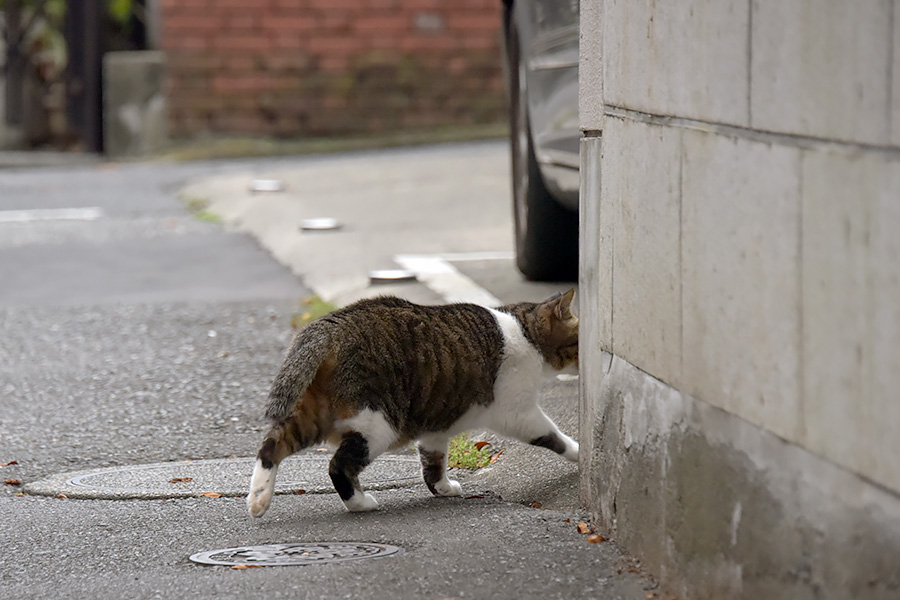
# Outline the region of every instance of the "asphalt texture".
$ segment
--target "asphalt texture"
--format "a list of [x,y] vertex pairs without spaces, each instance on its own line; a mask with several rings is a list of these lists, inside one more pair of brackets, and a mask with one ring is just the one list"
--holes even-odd
[[[249,518],[243,498],[230,496],[108,500],[67,497],[65,480],[58,482],[62,497],[25,494],[28,486],[70,472],[84,473],[175,461],[213,461],[221,471],[233,462],[240,473],[221,474],[228,482],[246,475],[244,461],[254,455],[265,425],[260,414],[268,387],[293,334],[289,320],[308,290],[298,277],[272,259],[249,237],[191,217],[175,196],[178,189],[195,179],[316,161],[312,159],[176,164],[92,165],[61,169],[0,171],[0,210],[101,206],[105,217],[91,222],[0,223],[0,464],[0,480],[10,480],[0,487],[0,598],[283,598],[647,598],[656,585],[610,541],[589,544],[575,526],[586,518],[577,505],[577,467],[544,450],[475,433],[504,451],[490,468],[460,476],[464,498],[433,498],[418,480],[376,491],[380,511],[350,515],[334,493],[279,494],[262,519]],[[201,551],[261,544],[330,541],[387,543],[404,548],[399,555],[345,563],[249,569],[195,565],[187,557]],[[550,381],[542,391],[544,409],[570,434],[577,430],[577,383]],[[144,477],[137,468],[128,477]]]

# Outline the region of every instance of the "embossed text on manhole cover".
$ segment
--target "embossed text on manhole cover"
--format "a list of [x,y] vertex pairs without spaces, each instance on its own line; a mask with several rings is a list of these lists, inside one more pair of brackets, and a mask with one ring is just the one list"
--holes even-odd
[[403,552],[402,548],[386,544],[355,542],[309,542],[307,543],[273,544],[222,549],[197,553],[189,557],[191,561],[201,564],[233,566],[237,565],[256,566],[298,566],[333,563],[396,555]]
[[[27,485],[24,492],[30,494],[55,496],[62,493],[71,498],[128,499],[183,498],[194,497],[207,492],[214,492],[222,496],[239,497],[247,493],[255,459],[249,458],[234,458],[170,462],[111,468],[59,474]],[[276,482],[276,494],[290,494],[302,490],[308,493],[330,493],[334,491],[328,472],[329,456],[321,454],[303,454],[290,457],[280,464]],[[360,482],[366,489],[377,490],[413,485],[421,482],[421,464],[416,456],[396,455],[381,455],[360,475]]]

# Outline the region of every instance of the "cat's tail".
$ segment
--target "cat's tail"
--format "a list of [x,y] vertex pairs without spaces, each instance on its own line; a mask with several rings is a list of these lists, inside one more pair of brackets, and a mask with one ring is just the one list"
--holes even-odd
[[322,363],[330,351],[331,343],[330,335],[322,322],[313,322],[300,331],[295,337],[282,366],[275,379],[270,391],[265,416],[276,422],[283,422],[290,417],[298,400],[314,380]]

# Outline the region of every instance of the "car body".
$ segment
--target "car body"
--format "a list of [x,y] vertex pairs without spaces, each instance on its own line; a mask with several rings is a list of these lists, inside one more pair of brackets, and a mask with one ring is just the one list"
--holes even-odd
[[571,280],[577,278],[577,218],[579,178],[578,68],[579,0],[509,0],[503,3],[505,63],[510,103],[511,143],[517,265],[527,278],[538,280]]

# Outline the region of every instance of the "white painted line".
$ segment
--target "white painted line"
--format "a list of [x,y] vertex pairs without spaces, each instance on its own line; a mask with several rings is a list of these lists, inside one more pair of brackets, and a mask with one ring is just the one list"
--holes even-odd
[[0,223],[15,223],[39,221],[60,220],[71,220],[92,221],[100,219],[103,215],[102,209],[98,207],[82,208],[44,209],[12,210],[0,211]]
[[[451,264],[445,257],[450,256],[473,256],[468,255],[397,255],[394,259],[400,266],[416,274],[417,279],[450,303],[464,302],[490,307],[500,306],[502,302],[468,277],[464,275]],[[488,260],[482,257],[478,260]],[[488,255],[484,253],[480,256]]]
[[482,252],[460,253],[444,253],[427,256],[435,256],[450,262],[483,261],[494,260],[515,260],[515,252],[508,252],[496,251],[494,252]]

